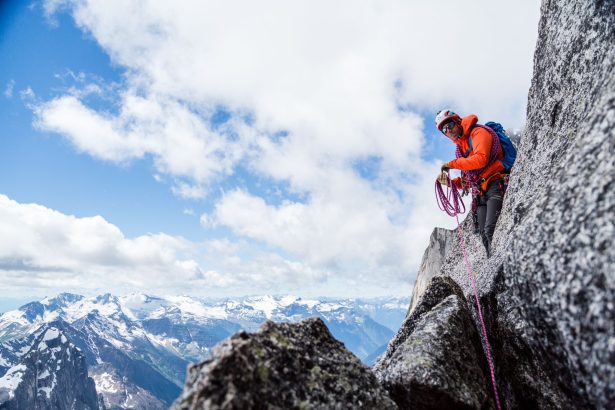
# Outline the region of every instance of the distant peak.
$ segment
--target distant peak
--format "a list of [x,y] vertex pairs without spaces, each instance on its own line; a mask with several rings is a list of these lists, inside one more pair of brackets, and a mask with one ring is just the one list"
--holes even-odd
[[39,302],[31,302],[22,306],[17,310],[24,312],[26,319],[31,322],[38,318],[42,318],[45,312],[45,306]]
[[77,302],[85,298],[84,296],[67,292],[63,292],[54,297],[46,297],[40,302],[44,305],[52,307],[65,307],[69,305]]
[[105,304],[114,303],[115,305],[118,301],[118,298],[113,295],[110,293],[105,293],[105,294],[97,296],[95,300],[96,303]]

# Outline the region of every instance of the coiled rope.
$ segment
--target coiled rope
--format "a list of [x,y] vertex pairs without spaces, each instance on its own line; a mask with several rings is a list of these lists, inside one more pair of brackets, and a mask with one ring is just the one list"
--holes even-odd
[[487,357],[497,409],[501,410],[501,407],[498,393],[494,367],[494,363],[491,352],[491,348],[488,337],[477,288],[472,266],[469,260],[465,246],[465,242],[459,220],[458,215],[465,212],[465,205],[457,188],[452,182],[450,176],[450,170],[447,173],[447,188],[445,194],[441,184],[437,180],[435,186],[436,198],[439,208],[445,212],[451,217],[455,217],[458,225],[458,233],[463,254],[470,281],[472,285],[484,339],[483,346]]

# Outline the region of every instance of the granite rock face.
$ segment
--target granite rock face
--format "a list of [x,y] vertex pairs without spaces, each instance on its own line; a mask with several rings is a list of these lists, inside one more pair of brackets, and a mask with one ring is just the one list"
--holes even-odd
[[236,409],[269,408],[341,409],[354,408],[377,409],[396,409],[397,407],[377,381],[373,373],[339,342],[334,339],[320,318],[311,318],[297,324],[277,324],[267,321],[257,333],[240,332],[217,346],[214,350],[212,358],[189,368],[186,386],[180,398],[173,404],[173,409]]
[[[494,354],[500,398],[505,408],[610,408],[615,401],[615,246],[615,133],[615,1],[544,0],[542,4],[538,40],[534,61],[534,74],[528,98],[527,123],[518,146],[518,155],[495,233],[491,258],[487,259],[479,238],[473,234],[469,217],[461,227],[477,279],[478,289]],[[480,329],[471,286],[456,235],[449,244],[433,243],[425,255],[438,254],[447,247],[437,277],[450,277],[461,287],[472,319],[465,325]],[[407,337],[415,343],[433,339],[415,332]],[[416,310],[433,290],[423,286]],[[419,272],[419,280],[435,276],[429,268]],[[386,380],[388,368],[379,369],[380,380]]]
[[392,340],[386,353],[375,366],[374,370],[379,380],[388,391],[400,408],[427,409],[443,409],[447,408],[466,409],[484,409],[492,407],[486,361],[482,352],[481,342],[475,327],[471,325],[472,321],[465,298],[459,286],[449,278],[437,277],[432,280],[429,287],[414,310],[407,318],[396,337]]
[[[537,334],[523,341],[536,350],[547,341],[550,347],[542,358],[547,363],[562,359],[569,374],[556,380],[566,383],[593,407],[610,407],[615,401],[615,249],[612,244],[615,237],[615,44],[615,1],[578,2],[572,1],[551,2],[543,5],[541,31],[535,57],[535,73],[528,100],[527,133],[522,147],[524,155],[520,175],[511,192],[517,198],[525,194],[526,200],[511,201],[501,232],[514,225],[504,256],[505,290],[498,298],[503,303],[513,305],[519,302],[522,309],[504,317],[505,323],[514,324],[517,315],[523,315]],[[538,194],[529,200],[527,193],[533,190]]]
[[432,278],[438,274],[453,243],[455,238],[455,232],[441,228],[436,228],[432,233],[429,244],[423,256],[421,264],[417,278],[413,288],[412,295],[408,315],[413,311],[422,295],[423,295]]

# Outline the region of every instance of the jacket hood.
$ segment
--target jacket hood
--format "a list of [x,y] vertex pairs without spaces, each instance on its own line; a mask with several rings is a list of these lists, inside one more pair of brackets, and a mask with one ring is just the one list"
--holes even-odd
[[461,125],[463,129],[463,136],[456,141],[455,140],[455,144],[459,145],[461,142],[467,140],[469,136],[471,128],[478,122],[478,118],[476,115],[472,114],[462,118],[461,123]]

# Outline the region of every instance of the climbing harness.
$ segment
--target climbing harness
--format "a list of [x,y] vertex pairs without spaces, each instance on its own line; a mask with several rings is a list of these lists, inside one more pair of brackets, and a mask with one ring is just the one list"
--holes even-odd
[[451,181],[450,175],[450,171],[447,171],[447,190],[446,195],[443,191],[442,185],[436,180],[435,186],[436,198],[439,208],[445,212],[451,217],[455,217],[458,225],[458,231],[461,247],[464,257],[469,278],[473,288],[476,304],[485,343],[484,348],[488,361],[492,383],[497,409],[501,410],[501,407],[497,387],[494,366],[494,362],[491,353],[491,348],[488,337],[485,323],[482,312],[482,308],[479,300],[477,287],[472,267],[467,254],[463,235],[459,220],[458,215],[465,212],[465,206],[458,190]]

